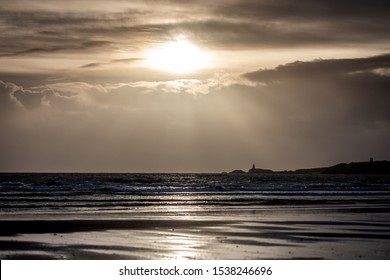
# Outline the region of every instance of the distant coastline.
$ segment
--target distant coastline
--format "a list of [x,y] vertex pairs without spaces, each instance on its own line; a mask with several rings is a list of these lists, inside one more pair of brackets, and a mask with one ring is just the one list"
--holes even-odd
[[364,162],[359,162],[341,163],[328,167],[319,167],[315,168],[301,169],[286,171],[275,171],[268,169],[256,168],[255,164],[253,164],[252,168],[247,171],[237,169],[228,173],[231,174],[390,174],[390,161],[385,160],[381,161],[374,161],[371,157],[370,161]]

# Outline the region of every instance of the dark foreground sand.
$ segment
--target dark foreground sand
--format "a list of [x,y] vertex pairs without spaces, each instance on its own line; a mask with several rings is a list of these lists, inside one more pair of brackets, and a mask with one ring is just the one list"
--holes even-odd
[[80,217],[59,216],[55,217],[5,217],[0,222],[0,259],[390,259],[390,221],[388,208],[378,209],[371,208],[361,209],[340,209],[336,211],[329,209],[293,209],[240,211],[228,213],[192,215],[136,216],[117,215],[112,216],[100,215]]

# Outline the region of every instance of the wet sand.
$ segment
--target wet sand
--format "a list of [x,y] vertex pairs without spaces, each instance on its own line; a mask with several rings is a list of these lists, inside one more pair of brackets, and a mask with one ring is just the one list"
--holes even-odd
[[120,215],[112,218],[102,215],[70,218],[69,216],[38,219],[15,218],[9,217],[0,221],[0,259],[390,259],[390,223],[388,209],[367,208],[329,210],[325,209],[294,208],[275,211],[251,211],[245,212],[193,215],[162,215],[131,217]]

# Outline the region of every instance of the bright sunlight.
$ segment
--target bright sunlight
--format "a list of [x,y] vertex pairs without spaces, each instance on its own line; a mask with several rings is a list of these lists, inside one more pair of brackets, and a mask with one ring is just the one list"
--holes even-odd
[[160,70],[173,73],[187,73],[196,71],[204,68],[208,66],[210,60],[209,56],[206,52],[201,50],[196,46],[187,40],[185,39],[181,39],[173,41],[164,44],[157,48],[150,51],[146,64],[149,67]]

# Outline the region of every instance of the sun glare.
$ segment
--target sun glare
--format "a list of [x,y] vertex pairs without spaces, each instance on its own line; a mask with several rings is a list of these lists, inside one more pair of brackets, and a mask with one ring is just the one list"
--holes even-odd
[[204,68],[209,66],[209,56],[206,52],[201,50],[189,41],[184,39],[178,40],[166,43],[155,49],[149,52],[146,64],[148,67],[168,72],[177,73],[187,73],[196,71]]

